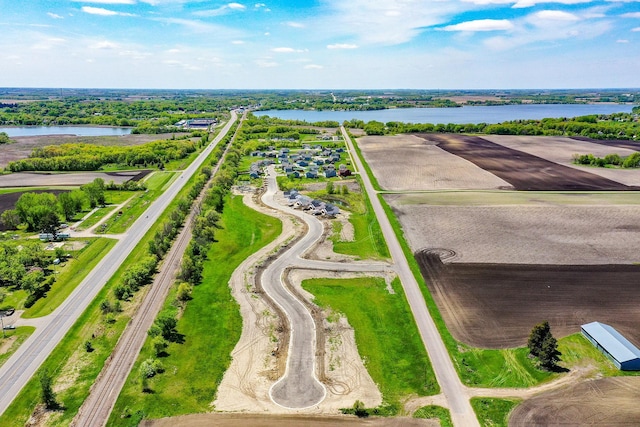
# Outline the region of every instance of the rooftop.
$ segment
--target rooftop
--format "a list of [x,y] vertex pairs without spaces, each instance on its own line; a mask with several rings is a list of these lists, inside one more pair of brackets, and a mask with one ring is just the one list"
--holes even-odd
[[620,363],[640,358],[640,350],[612,327],[608,325],[598,322],[594,322],[580,326],[581,328],[600,344],[613,357]]

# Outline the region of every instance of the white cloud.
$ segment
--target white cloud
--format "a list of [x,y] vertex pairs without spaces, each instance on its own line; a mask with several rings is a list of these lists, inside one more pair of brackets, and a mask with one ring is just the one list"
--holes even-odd
[[63,17],[59,15],[54,13],[48,12],[47,15],[52,18],[55,19],[64,19]]
[[234,11],[242,11],[246,10],[246,6],[239,3],[229,3],[219,7],[215,9],[206,10],[194,12],[194,15],[210,17],[219,16],[225,15]]
[[561,4],[570,5],[586,3],[591,3],[593,0],[518,0],[513,6],[513,8],[525,8],[532,7],[538,4],[551,3],[557,3]]
[[432,0],[325,0],[328,16],[323,14],[317,17],[313,27],[322,28],[327,28],[327,22],[331,22],[332,33],[333,37],[341,35],[356,39],[359,45],[395,45],[405,43],[413,39],[423,32],[426,28],[443,24],[448,21],[450,16],[469,8],[460,2]]
[[104,40],[105,41],[100,41],[92,44],[88,46],[91,49],[97,49],[101,50],[108,49],[116,49],[120,46],[119,45],[113,42],[108,41]]
[[288,26],[294,28],[304,28],[305,26],[304,24],[297,22],[290,21],[285,23]]
[[502,20],[485,19],[481,20],[477,20],[464,22],[457,24],[444,27],[444,31],[462,31],[469,32],[492,31],[504,31],[513,29],[513,24],[508,20]]
[[581,19],[574,14],[567,12],[556,10],[543,10],[535,13],[530,16],[530,22],[536,24],[540,24],[551,21],[577,21]]
[[629,40],[623,39],[620,39],[616,40],[616,43],[620,43],[622,44],[629,43]]
[[132,5],[136,3],[136,1],[134,0],[72,0],[75,2],[79,2],[97,4],[115,4],[128,5]]
[[338,44],[333,44],[327,45],[327,49],[356,49],[359,47],[355,44],[337,43]]
[[304,69],[323,69],[324,67],[320,65],[316,64],[309,64],[304,66]]
[[135,16],[129,13],[124,13],[106,9],[88,6],[84,6],[80,9],[85,13],[103,16]]
[[289,47],[277,47],[271,49],[272,52],[281,53],[300,53],[308,51],[305,48],[304,50],[300,49],[296,49]]
[[277,67],[279,64],[277,62],[267,59],[259,59],[255,61],[256,65],[261,68],[270,68]]
[[242,40],[233,40],[231,43],[235,45],[242,45],[246,43]]
[[640,32],[640,27],[636,27],[631,30],[633,32]]
[[221,29],[220,27],[215,25],[206,23],[198,20],[193,20],[178,18],[153,18],[153,20],[164,23],[171,24],[180,25],[194,32],[199,33],[205,33],[214,32]]
[[630,13],[626,13],[621,15],[621,17],[628,18],[640,18],[640,12],[632,12]]

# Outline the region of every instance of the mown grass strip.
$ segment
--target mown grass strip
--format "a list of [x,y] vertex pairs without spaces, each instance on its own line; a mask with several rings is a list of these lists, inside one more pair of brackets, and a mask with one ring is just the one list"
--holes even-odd
[[413,413],[413,418],[428,419],[435,419],[439,420],[440,427],[453,427],[453,424],[449,410],[443,407],[434,405],[426,406],[420,408]]
[[396,278],[392,283],[394,294],[388,292],[384,278],[365,277],[353,279],[316,279],[304,280],[302,287],[314,295],[314,302],[325,309],[329,308],[344,315],[354,330],[357,347],[369,373],[382,392],[384,403],[380,413],[388,415],[397,414],[401,409],[401,401],[410,396],[425,396],[439,393],[439,387],[404,294],[402,287]]
[[[230,354],[240,337],[242,322],[238,305],[232,297],[228,282],[235,268],[250,255],[276,238],[281,232],[282,226],[279,220],[250,209],[243,204],[241,196],[227,198],[221,220],[222,228],[216,232],[216,241],[210,248],[204,268],[202,283],[194,288],[192,296],[180,318],[177,329],[186,338],[183,344],[172,343],[167,350],[168,356],[160,358],[164,368],[164,372],[150,379],[148,385],[153,393],[142,393],[138,369],[143,360],[155,357],[150,338],[145,344],[119,397],[109,422],[109,426],[128,426],[137,423],[140,418],[156,418],[209,411],[218,385],[231,360]],[[165,310],[176,310],[174,304],[176,292],[175,287],[165,303]],[[120,418],[124,414],[132,414],[132,418]]]
[[100,238],[96,239],[82,239],[87,241],[87,245],[76,254],[75,257],[68,260],[61,266],[53,266],[60,272],[56,276],[56,280],[45,298],[40,299],[31,307],[25,310],[22,316],[24,318],[33,318],[48,315],[58,307],[92,270],[98,263],[113,247],[118,241],[114,239]]
[[505,399],[493,398],[477,397],[471,399],[471,404],[477,416],[480,425],[484,427],[508,427],[508,420],[510,412],[522,401],[519,399]]

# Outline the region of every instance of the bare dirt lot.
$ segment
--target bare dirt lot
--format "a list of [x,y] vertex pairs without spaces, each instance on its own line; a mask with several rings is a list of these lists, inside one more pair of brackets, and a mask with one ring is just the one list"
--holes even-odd
[[0,175],[0,188],[23,187],[35,187],[44,186],[48,187],[55,186],[79,186],[90,182],[97,178],[102,178],[107,184],[111,181],[117,184],[120,184],[130,180],[139,181],[152,171],[149,170],[135,170],[131,171],[107,172],[77,172],[71,173],[27,172],[14,173],[5,175]]
[[270,427],[274,426],[291,427],[307,426],[366,427],[406,427],[439,426],[439,422],[435,420],[404,418],[371,418],[363,419],[352,416],[328,416],[318,417],[299,415],[283,415],[277,416],[273,415],[227,414],[197,414],[156,420],[145,420],[139,426],[146,427],[198,427],[213,426],[236,427]]
[[546,265],[442,263],[436,253],[421,250],[416,256],[426,281],[439,306],[449,329],[457,340],[480,348],[506,348],[526,345],[531,326],[544,320],[548,320],[556,336],[560,337],[579,332],[580,325],[596,320],[612,325],[634,343],[640,344],[640,313],[636,308],[640,303],[637,285],[640,281],[640,265]]
[[416,136],[410,135],[397,135],[395,136],[369,136],[358,138],[358,144],[366,160],[376,176],[380,185],[387,190],[397,191],[453,189],[486,189],[511,188],[510,184],[502,179],[482,169],[471,162],[448,152]]
[[[518,136],[496,135],[485,135],[483,138],[511,149],[521,151],[566,166],[600,176],[625,185],[640,187],[640,172],[636,169],[608,168],[594,167],[574,164],[572,160],[574,154],[592,154],[598,157],[604,157],[609,154],[615,153],[623,157],[631,155],[635,150],[615,145],[609,145],[603,142],[599,143],[589,140],[581,140],[563,137]],[[640,144],[635,143],[637,149],[640,149]]]
[[573,386],[542,394],[527,400],[517,407],[510,416],[509,426],[547,426],[551,425],[574,426],[635,426],[640,425],[640,406],[638,402],[640,395],[640,377],[618,377],[593,380],[577,384]]
[[409,244],[413,251],[423,248],[445,248],[457,252],[453,262],[477,263],[548,264],[626,264],[640,262],[640,206],[638,193],[584,194],[580,193],[556,194],[495,191],[487,193],[463,193],[407,195],[386,195],[385,199],[392,207],[400,221]]
[[640,190],[585,171],[572,168],[520,151],[514,150],[505,146],[491,142],[483,137],[452,134],[420,134],[419,136],[438,145],[441,149],[465,159],[503,179],[511,184],[516,190],[541,191],[563,191],[567,190],[604,191]]
[[28,157],[35,148],[51,145],[57,145],[69,143],[85,143],[99,145],[115,145],[120,146],[137,145],[153,141],[171,138],[171,134],[159,134],[155,135],[137,134],[131,134],[119,136],[86,136],[64,135],[32,136],[17,137],[11,138],[16,143],[0,145],[0,168],[6,167],[9,162],[14,161]]

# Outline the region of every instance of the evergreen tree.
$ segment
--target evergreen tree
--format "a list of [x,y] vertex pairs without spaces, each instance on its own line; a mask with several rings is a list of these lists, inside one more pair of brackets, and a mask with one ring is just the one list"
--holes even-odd
[[542,348],[542,344],[546,336],[550,334],[550,327],[548,321],[542,322],[542,323],[535,325],[530,334],[528,341],[528,346],[531,355],[538,357]]

